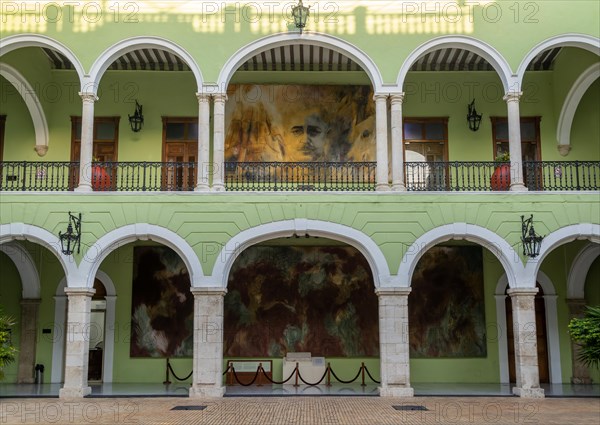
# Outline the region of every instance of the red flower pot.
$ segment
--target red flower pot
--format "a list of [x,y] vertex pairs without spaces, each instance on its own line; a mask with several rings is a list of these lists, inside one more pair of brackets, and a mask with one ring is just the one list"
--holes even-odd
[[105,167],[94,165],[92,168],[92,187],[94,191],[106,191],[111,189],[111,176],[107,171]]
[[503,164],[496,168],[491,178],[491,188],[496,191],[505,191],[509,189],[511,180],[510,179],[510,170],[511,172],[510,164]]

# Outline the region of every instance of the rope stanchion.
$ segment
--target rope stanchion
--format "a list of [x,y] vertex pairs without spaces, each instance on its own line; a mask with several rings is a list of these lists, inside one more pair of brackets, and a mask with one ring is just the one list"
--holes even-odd
[[169,377],[170,359],[168,358],[166,358],[166,368],[165,375],[166,373],[165,381],[163,381],[163,384],[167,385],[171,384],[170,377]]
[[361,371],[362,381],[361,386],[366,386],[365,381],[365,367],[364,362],[361,362]]
[[361,372],[362,368],[359,368],[359,370],[355,377],[353,379],[349,380],[343,380],[338,377],[333,370],[332,368],[331,371],[331,372],[334,378],[339,382],[344,384],[348,384],[352,383],[357,380]]
[[364,369],[371,380],[375,383],[379,384],[382,382],[375,380],[377,379],[374,379],[372,375],[370,373],[367,367],[365,366],[364,365]]
[[170,372],[175,378],[176,379],[180,381],[185,381],[191,377],[193,373],[193,370],[184,378],[183,379],[178,377],[174,371],[169,361],[168,361],[167,365]]
[[327,386],[331,386],[331,369],[329,361],[327,364],[327,382],[326,384]]
[[296,369],[294,369],[288,378],[283,381],[276,381],[269,377],[262,367],[261,367],[264,377],[273,384],[278,385],[282,385],[286,383],[295,375]]
[[299,370],[299,364],[297,361],[296,363],[295,372],[296,370],[295,382],[294,386],[297,387],[299,386],[298,382]]

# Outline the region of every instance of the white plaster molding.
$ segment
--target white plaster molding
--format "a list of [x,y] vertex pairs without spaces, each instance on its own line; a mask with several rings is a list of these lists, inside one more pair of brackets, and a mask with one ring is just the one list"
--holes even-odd
[[464,49],[474,53],[484,58],[496,71],[502,83],[505,92],[508,92],[511,85],[512,75],[512,71],[508,63],[502,55],[492,46],[484,42],[473,37],[461,35],[449,35],[434,38],[422,44],[410,53],[402,65],[398,74],[397,81],[397,88],[402,89],[407,75],[411,67],[419,58],[428,53],[437,50],[447,48],[453,48]]
[[219,254],[214,267],[212,276],[206,278],[199,286],[212,286],[216,283],[226,289],[229,272],[236,258],[248,247],[267,240],[292,236],[299,231],[309,235],[322,237],[346,243],[358,249],[368,261],[372,271],[375,287],[379,287],[383,284],[392,283],[387,262],[379,247],[370,237],[359,231],[350,227],[335,223],[317,220],[305,219],[295,219],[269,223],[250,228],[239,233],[228,241]]
[[532,48],[526,55],[521,62],[517,70],[516,77],[516,82],[520,88],[521,87],[525,73],[529,64],[537,55],[545,50],[556,47],[577,47],[591,52],[600,55],[600,39],[589,35],[572,33],[568,33],[551,37],[541,42]]
[[254,41],[241,48],[230,57],[223,67],[219,75],[216,89],[225,92],[231,78],[238,68],[242,64],[256,54],[269,49],[281,46],[297,45],[301,44],[318,46],[328,48],[341,53],[353,60],[366,72],[370,79],[375,92],[381,91],[383,87],[383,82],[381,74],[375,62],[362,50],[350,43],[340,38],[327,34],[306,31],[301,34],[297,33],[280,33],[267,36]]
[[584,293],[586,278],[589,270],[594,261],[600,256],[600,244],[590,243],[583,248],[574,259],[569,272],[567,280],[567,299],[585,299],[585,294]]
[[114,44],[103,52],[95,61],[90,70],[89,86],[82,91],[96,93],[102,77],[107,68],[118,58],[124,54],[137,49],[152,49],[154,48],[167,51],[180,57],[189,67],[195,78],[197,85],[197,91],[201,93],[203,85],[203,79],[201,71],[195,59],[182,47],[176,43],[161,37],[151,36],[137,36],[122,40]]
[[49,48],[58,52],[65,56],[70,61],[78,75],[81,87],[83,88],[85,72],[81,63],[74,53],[62,43],[44,35],[27,33],[23,34],[18,34],[0,39],[0,56],[1,56],[19,48],[30,47],[42,47]]
[[[570,138],[571,130],[577,108],[581,100],[590,86],[600,77],[600,62],[597,62],[582,72],[571,88],[564,101],[559,118],[557,128],[557,139],[560,153],[564,156],[570,149]],[[567,152],[563,154],[564,150]]]
[[49,133],[48,126],[44,111],[36,92],[23,75],[18,72],[15,68],[5,63],[0,63],[0,74],[13,85],[23,99],[32,119],[35,135],[35,149],[39,156],[44,156],[47,150],[49,141]]
[[409,286],[416,266],[423,254],[432,247],[438,244],[452,239],[467,240],[481,245],[489,250],[501,263],[508,277],[508,281],[511,288],[519,286],[522,281],[523,267],[520,258],[513,248],[501,237],[492,231],[476,225],[464,223],[454,223],[437,227],[429,231],[417,239],[407,250],[403,257],[398,270],[398,280],[402,285]]
[[526,282],[535,282],[541,264],[549,253],[559,246],[577,239],[587,239],[596,244],[600,244],[600,224],[582,223],[563,227],[555,231],[544,237],[541,244],[539,257],[530,258],[525,265],[524,276]]
[[186,240],[174,232],[170,230],[160,226],[143,223],[137,223],[117,228],[98,239],[87,251],[81,263],[79,271],[84,280],[85,285],[80,284],[75,286],[83,286],[92,287],[99,268],[103,260],[114,250],[123,245],[139,240],[151,240],[167,246],[174,250],[181,258],[185,264],[190,277],[192,286],[199,286],[198,283],[204,276],[200,262],[196,254]]
[[10,242],[0,245],[0,251],[7,255],[11,259],[18,271],[20,277],[22,289],[22,299],[41,299],[41,289],[38,271],[34,261],[28,251],[17,242]]
[[24,223],[10,223],[0,225],[0,245],[7,243],[13,240],[27,240],[41,245],[46,248],[56,256],[60,263],[67,278],[75,278],[78,274],[78,269],[73,258],[62,254],[60,241],[57,236],[42,228]]
[[571,149],[570,143],[569,145],[558,144],[557,147],[557,149],[560,155],[564,157],[565,156],[567,156]]

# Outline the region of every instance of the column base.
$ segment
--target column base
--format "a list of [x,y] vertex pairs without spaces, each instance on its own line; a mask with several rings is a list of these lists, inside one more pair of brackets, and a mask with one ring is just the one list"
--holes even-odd
[[194,189],[195,192],[206,192],[210,191],[210,189],[209,185],[205,184],[200,184],[202,185],[197,185]]
[[570,382],[575,385],[589,385],[593,383],[592,379],[588,377],[571,377]]
[[225,387],[221,386],[207,385],[193,385],[189,391],[189,398],[221,398],[225,393]]
[[406,191],[406,188],[404,184],[400,183],[394,183],[392,186],[392,191],[395,191],[402,192]]
[[404,386],[400,385],[396,386],[391,386],[387,386],[378,388],[380,397],[414,397],[414,389],[409,386]]
[[376,187],[376,191],[382,192],[383,191],[390,191],[390,187],[389,184],[377,184]]
[[59,398],[63,399],[76,398],[82,398],[90,394],[91,394],[91,387],[87,387],[75,388],[68,388],[64,387],[59,390]]
[[212,187],[212,191],[221,192],[225,191],[225,186],[222,184],[214,184]]
[[523,192],[528,191],[528,188],[522,183],[515,183],[510,185],[510,191]]
[[544,391],[544,389],[540,388],[525,388],[513,387],[512,391],[514,395],[516,395],[522,398],[545,398]]
[[80,185],[74,189],[74,192],[93,192],[93,190],[91,186],[84,185]]

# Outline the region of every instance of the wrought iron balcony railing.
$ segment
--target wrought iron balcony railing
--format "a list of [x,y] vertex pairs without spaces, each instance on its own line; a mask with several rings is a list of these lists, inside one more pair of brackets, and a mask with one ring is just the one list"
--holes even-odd
[[[226,162],[224,171],[225,187],[229,191],[375,191],[376,162]],[[191,162],[93,162],[91,171],[92,187],[95,191],[190,191],[195,188],[198,164]],[[508,190],[508,183],[498,186],[497,172],[510,167],[509,163],[487,162],[406,162],[404,172],[407,191],[481,191]],[[79,176],[79,162],[23,161],[0,161],[0,191],[68,191],[77,187]],[[527,161],[523,163],[524,182],[530,191],[600,190],[600,161]]]

